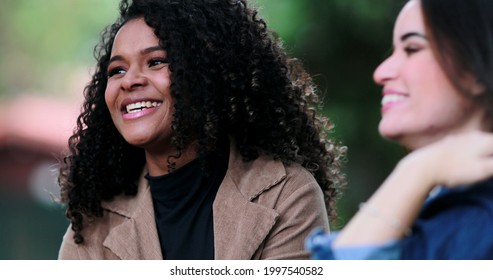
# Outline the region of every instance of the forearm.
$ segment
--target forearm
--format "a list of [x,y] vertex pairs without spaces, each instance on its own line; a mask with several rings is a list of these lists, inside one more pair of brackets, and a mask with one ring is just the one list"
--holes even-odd
[[411,226],[429,192],[435,184],[427,174],[427,167],[415,157],[403,159],[391,174],[377,191],[351,220],[341,233],[334,243],[334,247],[375,244],[382,244],[392,240],[400,239],[408,230]]

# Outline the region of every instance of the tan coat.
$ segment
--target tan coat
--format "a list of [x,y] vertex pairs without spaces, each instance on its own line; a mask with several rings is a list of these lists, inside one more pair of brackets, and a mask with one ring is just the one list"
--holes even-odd
[[[328,230],[328,222],[322,192],[311,174],[298,165],[286,166],[267,157],[263,157],[251,162],[243,162],[240,155],[232,148],[230,155],[228,170],[220,186],[213,205],[214,241],[215,259],[304,259],[309,257],[304,250],[304,240],[315,227],[322,227]],[[103,202],[104,215],[85,227],[83,233],[85,241],[81,246],[73,242],[73,231],[69,228],[63,239],[59,255],[59,259],[163,259],[155,221],[150,189],[146,179],[141,177],[138,193],[136,197],[120,196],[109,202]]]

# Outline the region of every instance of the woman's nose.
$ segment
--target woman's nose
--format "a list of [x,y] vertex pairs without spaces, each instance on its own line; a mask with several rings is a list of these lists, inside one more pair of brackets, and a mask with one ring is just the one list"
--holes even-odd
[[130,68],[125,74],[122,80],[121,86],[123,90],[125,90],[130,91],[142,86],[145,86],[147,82],[147,79],[140,69],[134,68]]
[[398,63],[396,57],[393,55],[391,55],[380,64],[375,70],[373,74],[373,78],[376,84],[381,85],[383,85],[388,81],[396,78],[398,74]]

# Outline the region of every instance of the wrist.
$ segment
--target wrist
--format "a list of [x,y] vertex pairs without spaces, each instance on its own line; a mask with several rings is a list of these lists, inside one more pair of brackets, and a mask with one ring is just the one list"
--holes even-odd
[[436,168],[434,168],[433,157],[427,153],[421,153],[421,151],[414,151],[402,159],[397,165],[394,171],[397,174],[401,177],[401,182],[413,182],[414,188],[422,188],[424,192],[428,192],[434,187],[439,184],[439,180],[437,179]]

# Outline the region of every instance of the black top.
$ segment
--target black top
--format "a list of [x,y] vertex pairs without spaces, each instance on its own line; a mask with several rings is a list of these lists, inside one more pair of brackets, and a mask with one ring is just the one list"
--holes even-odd
[[201,162],[196,159],[175,171],[166,175],[155,177],[146,175],[150,185],[157,227],[163,258],[175,260],[214,260],[214,240],[212,206],[219,187],[227,171],[229,148],[225,147],[222,152],[209,156],[214,165],[207,169],[209,176],[204,175]]

